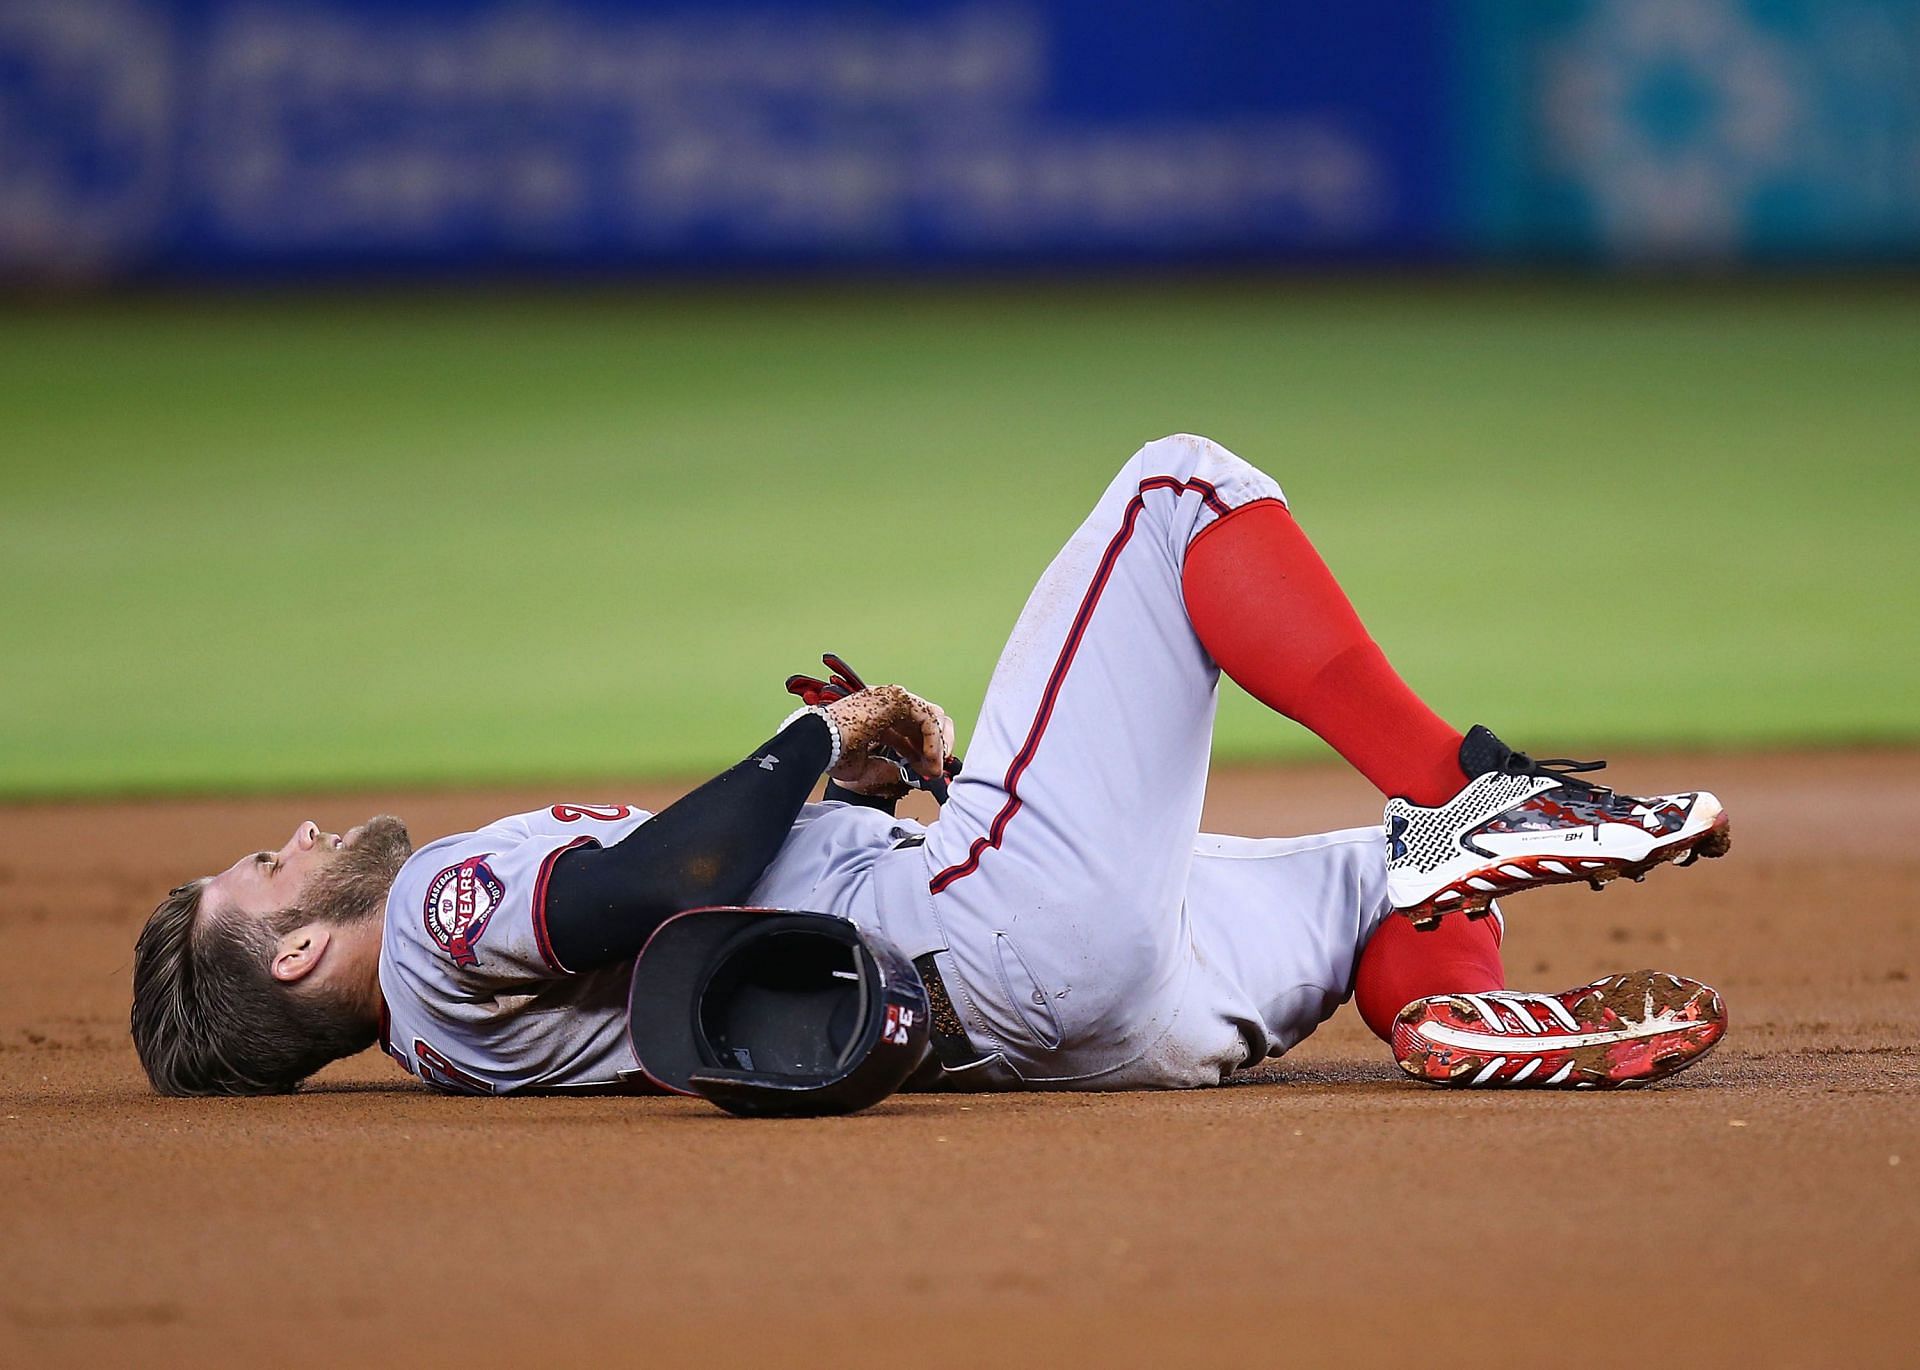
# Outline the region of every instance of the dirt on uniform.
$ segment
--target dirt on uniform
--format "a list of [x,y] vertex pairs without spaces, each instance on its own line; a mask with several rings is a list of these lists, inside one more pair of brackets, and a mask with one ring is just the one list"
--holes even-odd
[[[683,1099],[451,1099],[428,1094],[375,1052],[332,1068],[301,1096],[261,1100],[166,1101],[148,1093],[126,1033],[131,942],[167,887],[273,842],[306,816],[340,829],[379,809],[406,816],[418,840],[556,800],[669,800],[660,787],[84,805],[0,807],[0,1361],[8,1366],[405,1364],[411,1366],[671,1364],[1016,1365],[1510,1364],[1536,1353],[1551,1363],[1876,1366],[1914,1363],[1920,1320],[1920,753],[1618,759],[1606,777],[1629,791],[1714,787],[1734,815],[1732,856],[1605,891],[1543,890],[1508,903],[1507,963],[1515,986],[1556,991],[1609,971],[1656,967],[1704,979],[1724,991],[1733,1026],[1715,1055],[1666,1086],[1607,1095],[1453,1092],[1407,1082],[1348,1007],[1297,1052],[1224,1089],[1178,1094],[899,1097],[850,1120],[745,1122]],[[1378,820],[1377,798],[1342,769],[1220,772],[1207,824],[1224,831],[1288,834]]]

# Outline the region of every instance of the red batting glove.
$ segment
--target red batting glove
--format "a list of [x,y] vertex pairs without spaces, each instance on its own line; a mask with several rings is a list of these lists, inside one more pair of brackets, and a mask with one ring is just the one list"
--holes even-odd
[[824,705],[866,688],[865,682],[837,655],[823,654],[822,661],[832,674],[829,680],[822,680],[806,675],[791,675],[786,682],[786,689],[810,706]]

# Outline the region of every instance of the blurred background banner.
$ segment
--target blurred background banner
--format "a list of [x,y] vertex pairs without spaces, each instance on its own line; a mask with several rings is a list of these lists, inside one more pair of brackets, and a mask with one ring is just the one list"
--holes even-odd
[[1108,5],[1097,0],[920,0],[889,5],[712,0],[691,4],[341,0],[0,0],[0,260],[11,274],[123,275],[427,267],[438,273],[506,269],[1098,260],[1421,257],[1440,245],[1447,209],[1438,10],[1395,2]]
[[[1200,431],[1275,472],[1382,644],[1445,717],[1486,722],[1540,750],[1914,741],[1920,734],[1920,616],[1920,273],[1920,0],[674,0],[0,0],[0,796],[709,774],[788,711],[779,682],[829,649],[971,717],[1032,580],[1125,455],[1162,433]],[[1229,690],[1215,737],[1223,759],[1315,753],[1320,744]],[[1486,633],[1522,622],[1526,643],[1489,654]]]
[[0,269],[15,279],[364,271],[723,269],[739,266],[1554,259],[1810,261],[1911,256],[1920,240],[1920,0],[1471,0],[1452,6],[1397,3],[1102,3],[1098,0],[916,0],[884,6],[829,0],[639,4],[589,0],[0,0]]
[[1920,238],[1920,4],[1900,0],[1477,0],[1456,39],[1453,89],[1460,110],[1462,242],[1481,255],[1634,260],[1821,261],[1911,257]]

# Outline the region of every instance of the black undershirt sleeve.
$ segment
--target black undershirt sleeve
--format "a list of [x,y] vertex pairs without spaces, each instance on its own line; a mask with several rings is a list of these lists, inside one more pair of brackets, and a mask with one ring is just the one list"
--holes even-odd
[[544,909],[549,944],[561,966],[577,974],[634,958],[660,922],[685,909],[743,901],[771,862],[831,756],[831,740],[825,720],[810,714],[798,719],[743,760],[663,810],[611,847],[581,846],[556,859],[547,886]]
[[824,800],[841,802],[856,806],[872,808],[883,812],[890,816],[896,816],[898,799],[883,796],[863,794],[843,788],[829,778],[823,797]]

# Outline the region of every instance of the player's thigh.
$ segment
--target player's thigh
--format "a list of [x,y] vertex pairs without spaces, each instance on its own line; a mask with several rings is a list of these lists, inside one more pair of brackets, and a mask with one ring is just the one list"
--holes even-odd
[[1259,1056],[1282,1053],[1302,1039],[1349,997],[1361,951],[1388,910],[1383,842],[1379,828],[1370,826],[1295,838],[1246,838],[1200,834],[1189,871],[1187,905],[1197,952],[1218,983],[1219,1015],[1255,1026]]
[[929,843],[941,861],[934,880],[936,893],[1017,845],[1027,845],[1035,862],[1093,867],[1091,885],[1151,882],[1141,902],[1166,908],[1177,894],[1203,797],[1219,675],[1187,619],[1180,579],[1190,539],[1231,506],[1280,494],[1275,482],[1217,444],[1187,434],[1148,443],[1129,460],[1040,578],[1002,651],[967,751],[967,766]]
[[1155,996],[1139,1027],[1153,1039],[1103,1072],[1056,1081],[1052,1087],[1092,1089],[1179,1088],[1219,1083],[1236,1070],[1287,1050],[1307,1036],[1349,997],[1358,957],[1387,909],[1381,833],[1370,827],[1297,838],[1259,839],[1199,835],[1189,867],[1181,916],[1185,972],[1172,996]]

